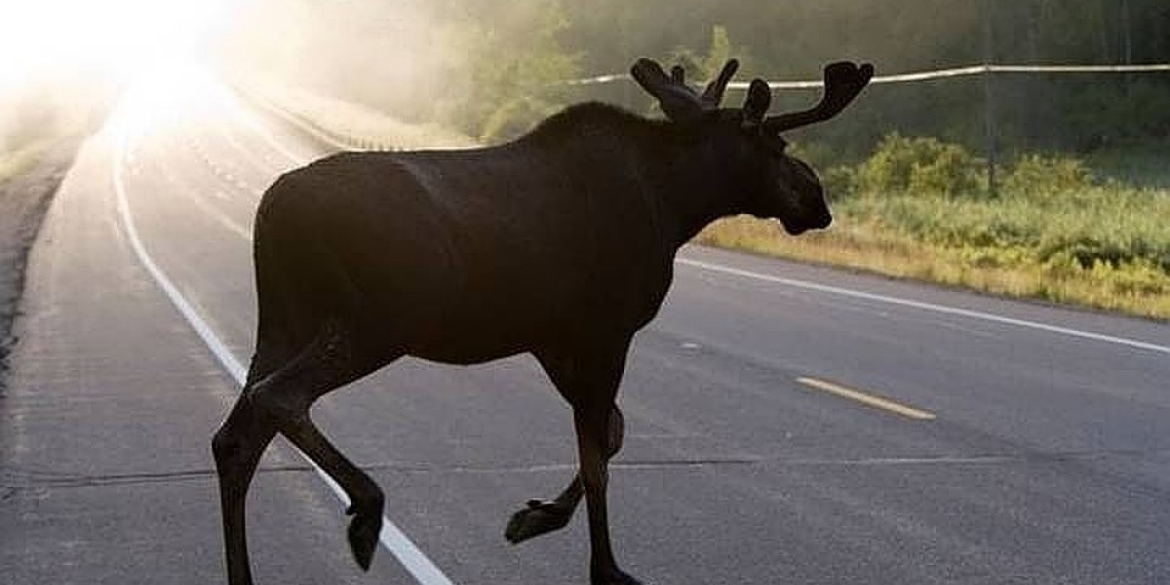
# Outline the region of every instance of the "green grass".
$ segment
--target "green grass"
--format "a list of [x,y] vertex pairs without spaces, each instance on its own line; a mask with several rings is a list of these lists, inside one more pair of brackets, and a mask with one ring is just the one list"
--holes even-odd
[[1110,186],[1039,197],[1008,197],[986,200],[906,194],[883,195],[873,194],[843,201],[834,209],[837,220],[828,231],[795,238],[786,237],[773,225],[741,216],[715,224],[698,236],[701,243],[848,267],[996,293],[1118,311],[1146,317],[1170,320],[1170,190],[1144,189]]
[[1159,145],[1129,145],[1114,152],[1101,151],[1088,160],[1023,153],[1002,170],[997,194],[985,190],[984,163],[961,147],[932,139],[892,134],[883,139],[871,157],[855,167],[836,167],[824,174],[829,190],[848,195],[834,207],[838,221],[828,232],[795,239],[785,237],[773,226],[740,217],[714,225],[699,236],[702,243],[843,266],[1009,295],[1118,311],[1152,318],[1170,319],[1170,187]]
[[51,143],[52,139],[39,139],[11,151],[0,153],[0,182],[3,182],[22,173],[38,160]]

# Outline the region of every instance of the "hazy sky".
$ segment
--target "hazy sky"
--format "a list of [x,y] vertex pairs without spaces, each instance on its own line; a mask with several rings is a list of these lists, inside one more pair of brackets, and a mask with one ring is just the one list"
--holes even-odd
[[190,55],[212,31],[218,19],[228,11],[234,0],[0,0],[0,91],[29,82],[42,72],[66,72],[80,69],[128,76],[142,68]]

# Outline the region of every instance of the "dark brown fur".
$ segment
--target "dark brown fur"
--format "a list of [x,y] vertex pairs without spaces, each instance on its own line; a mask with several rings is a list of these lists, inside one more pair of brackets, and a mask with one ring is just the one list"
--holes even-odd
[[[377,486],[330,445],[308,418],[309,407],[318,397],[407,354],[453,364],[476,363],[525,352],[535,355],[573,410],[579,442],[580,472],[553,502],[534,501],[514,515],[505,534],[514,543],[564,526],[583,495],[589,505],[592,583],[635,583],[614,562],[608,536],[605,494],[607,460],[620,448],[623,423],[615,401],[631,337],[655,316],[671,282],[675,250],[715,218],[740,213],[779,218],[791,233],[828,226],[830,219],[817,178],[806,165],[783,154],[784,141],[738,109],[707,108],[686,120],[650,121],[609,106],[587,103],[566,109],[517,141],[496,147],[463,151],[349,152],[330,156],[282,176],[264,195],[255,222],[254,251],[259,307],[258,342],[242,395],[213,442],[220,479],[230,583],[251,584],[243,526],[244,495],[260,454],[277,431],[286,436],[344,487],[352,502],[349,539],[358,564],[368,568],[382,520],[383,494]],[[748,102],[761,117],[768,101],[758,95]]]

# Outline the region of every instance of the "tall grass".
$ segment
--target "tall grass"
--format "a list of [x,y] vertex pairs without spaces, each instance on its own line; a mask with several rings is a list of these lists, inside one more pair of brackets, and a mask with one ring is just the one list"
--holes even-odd
[[794,258],[847,266],[892,275],[962,286],[998,293],[1113,310],[1162,319],[1170,319],[1170,189],[1130,186],[1115,180],[1094,179],[1087,166],[1075,159],[1030,155],[1018,157],[995,196],[977,187],[981,162],[955,146],[928,139],[912,139],[889,136],[874,155],[856,168],[837,169],[827,174],[846,197],[835,203],[836,224],[827,232],[789,239],[771,224],[738,217],[714,225],[700,234],[699,242]]

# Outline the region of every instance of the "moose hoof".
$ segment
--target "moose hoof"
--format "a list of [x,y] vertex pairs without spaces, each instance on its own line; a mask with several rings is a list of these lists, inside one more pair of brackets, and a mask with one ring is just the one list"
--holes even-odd
[[352,552],[357,563],[364,571],[368,571],[372,561],[372,557],[376,548],[382,525],[382,518],[380,514],[357,514],[351,521],[347,533]]
[[505,533],[506,539],[513,544],[517,544],[523,541],[564,527],[572,517],[573,508],[554,502],[543,502],[539,500],[530,500],[525,508],[520,510],[513,514],[508,523]]

